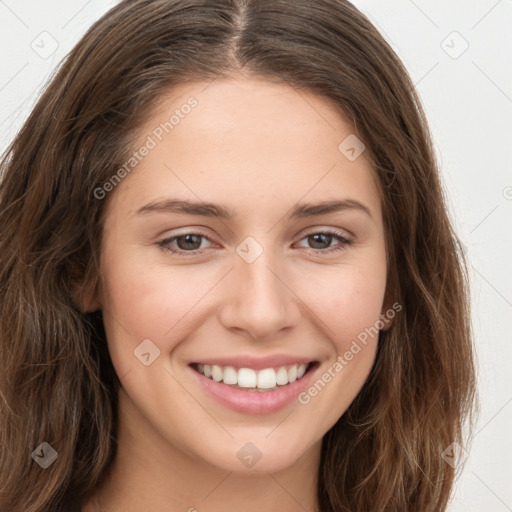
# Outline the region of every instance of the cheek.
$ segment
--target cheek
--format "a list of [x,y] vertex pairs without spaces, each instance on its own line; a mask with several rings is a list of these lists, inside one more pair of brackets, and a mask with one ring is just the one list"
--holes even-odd
[[326,272],[310,272],[305,283],[304,276],[300,277],[301,289],[300,295],[322,322],[326,334],[336,348],[338,353],[345,351],[354,339],[376,324],[381,314],[386,285],[386,267],[380,258],[375,258],[375,262],[370,265],[345,265],[330,269]]
[[123,352],[131,352],[125,350],[129,339],[134,345],[132,349],[145,339],[152,339],[162,351],[168,352],[178,344],[187,325],[187,316],[200,304],[201,300],[214,286],[218,278],[218,272],[205,268],[201,269],[183,266],[174,268],[145,260],[136,256],[122,258],[112,254],[111,260],[104,263],[103,270],[103,302],[105,313],[104,320],[109,342],[115,353],[117,348],[123,348]]
[[[298,396],[298,402],[315,418],[308,427],[311,432],[326,431],[343,415],[364,385],[372,368],[378,348],[378,321],[381,313],[386,284],[385,273],[385,265],[378,264],[370,265],[345,265],[332,270],[331,275],[315,276],[311,273],[308,297],[311,301],[311,308],[321,322],[324,337],[329,340],[330,356],[324,363],[308,388]],[[376,257],[375,262],[382,261]]]

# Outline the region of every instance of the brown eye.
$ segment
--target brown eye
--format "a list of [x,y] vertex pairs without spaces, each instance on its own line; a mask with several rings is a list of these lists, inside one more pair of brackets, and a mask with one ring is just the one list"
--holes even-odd
[[178,248],[182,250],[196,250],[200,248],[202,239],[201,235],[192,234],[189,234],[177,237],[176,238]]
[[330,246],[333,239],[333,235],[325,233],[318,233],[316,234],[308,235],[307,239],[313,249],[325,249]]
[[168,238],[158,243],[163,249],[172,253],[190,254],[194,254],[202,252],[202,249],[206,249],[208,247],[201,247],[203,240],[210,242],[209,238],[204,235],[193,233],[186,233],[186,234]]
[[[307,246],[301,245],[309,250],[321,253],[328,253],[344,249],[351,244],[351,241],[345,237],[343,233],[336,231],[325,230],[327,231],[316,232],[306,235],[301,241],[306,241]],[[337,241],[337,244],[333,244],[333,241]]]

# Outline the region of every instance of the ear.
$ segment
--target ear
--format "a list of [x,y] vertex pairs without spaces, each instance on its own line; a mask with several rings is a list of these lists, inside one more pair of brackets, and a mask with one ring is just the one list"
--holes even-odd
[[76,304],[82,313],[89,313],[101,309],[101,303],[99,299],[99,281],[95,279],[93,283],[90,279],[88,283],[84,283],[78,286],[75,290],[73,296]]

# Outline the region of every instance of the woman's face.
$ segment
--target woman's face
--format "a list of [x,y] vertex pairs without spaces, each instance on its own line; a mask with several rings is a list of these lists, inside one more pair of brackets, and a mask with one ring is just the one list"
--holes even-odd
[[368,377],[377,349],[376,323],[385,311],[386,259],[382,214],[378,190],[361,142],[353,136],[353,129],[324,98],[262,80],[242,78],[180,86],[164,99],[140,132],[135,155],[118,177],[127,174],[108,196],[102,251],[102,280],[97,299],[102,309],[111,357],[123,387],[120,391],[120,422],[138,443],[158,439],[160,458],[174,453],[230,471],[275,472],[292,466],[303,457],[319,452],[321,438],[349,407]]

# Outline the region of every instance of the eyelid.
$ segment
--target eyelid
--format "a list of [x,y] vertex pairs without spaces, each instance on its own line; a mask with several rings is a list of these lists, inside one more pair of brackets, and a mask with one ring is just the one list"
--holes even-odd
[[210,247],[201,249],[197,249],[192,251],[186,251],[178,249],[170,249],[166,246],[178,238],[183,237],[187,235],[194,235],[199,237],[213,244],[219,245],[214,242],[210,236],[200,232],[189,229],[180,233],[173,234],[172,236],[167,236],[158,242],[157,241],[157,245],[170,252],[188,255],[202,254],[205,250],[210,249]]
[[169,230],[165,236],[161,239],[160,243],[184,236],[189,235],[196,235],[204,238],[208,240],[213,243],[214,236],[210,234],[212,231],[207,229],[202,226],[186,226],[188,227],[178,228],[175,230]]
[[[315,234],[324,234],[332,236],[338,239],[339,243],[332,247],[328,247],[324,249],[319,249],[304,247],[303,248],[307,252],[314,255],[327,255],[340,250],[344,249],[353,242],[354,235],[340,228],[313,226],[302,232],[297,235],[299,242]],[[202,255],[213,247],[210,247],[189,251],[178,249],[172,249],[168,246],[178,238],[188,235],[194,235],[206,240],[211,243],[216,244],[211,237],[198,231],[194,231],[193,228],[183,228],[184,231],[176,233],[156,243],[162,250],[185,257],[190,257]]]
[[351,241],[355,236],[350,232],[345,229],[333,227],[324,226],[320,226],[314,226],[303,231],[298,234],[297,237],[300,237],[300,241],[303,238],[313,234],[322,233],[327,233],[339,236],[347,240],[347,241]]

